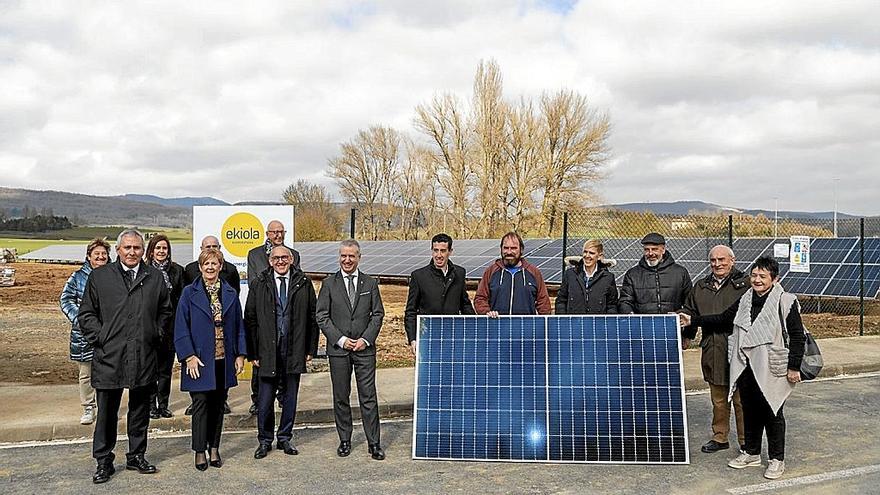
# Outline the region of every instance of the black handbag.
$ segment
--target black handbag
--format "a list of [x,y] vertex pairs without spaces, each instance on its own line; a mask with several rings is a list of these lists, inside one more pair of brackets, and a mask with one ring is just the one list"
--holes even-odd
[[[800,368],[801,380],[814,380],[820,373],[824,365],[824,361],[819,347],[816,341],[804,325],[805,341],[804,352]],[[789,337],[782,308],[782,298],[780,298],[779,313],[780,320],[782,327],[783,339],[786,347],[789,347]]]

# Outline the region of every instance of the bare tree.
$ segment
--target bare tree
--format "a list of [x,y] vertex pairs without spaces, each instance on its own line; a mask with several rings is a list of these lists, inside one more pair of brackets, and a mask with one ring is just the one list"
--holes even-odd
[[460,100],[450,94],[436,96],[429,104],[416,106],[415,126],[431,140],[433,147],[431,155],[436,173],[437,181],[451,203],[452,215],[454,220],[453,233],[458,237],[466,237],[468,233],[468,210],[470,199],[469,195],[471,190],[470,181],[474,171],[468,161],[468,131]]
[[406,156],[403,160],[399,171],[395,176],[396,203],[399,208],[401,235],[404,240],[418,238],[419,227],[428,224],[429,218],[433,217],[436,206],[435,175],[432,168],[433,160],[430,150],[406,140]]
[[508,185],[510,193],[505,206],[509,213],[514,231],[521,231],[529,213],[534,210],[535,202],[534,195],[540,184],[542,160],[544,156],[541,125],[530,101],[522,99],[519,105],[509,111],[507,120],[508,136],[504,149],[509,170]]
[[477,225],[478,233],[485,237],[492,236],[496,225],[507,223],[507,212],[506,207],[509,185],[507,178],[509,174],[505,151],[505,146],[507,142],[506,125],[508,106],[503,99],[503,90],[502,77],[497,62],[491,61],[481,61],[478,66],[473,85],[473,99],[472,126],[474,137],[472,141],[476,184],[476,202],[480,215]]
[[540,106],[544,134],[543,138],[545,153],[541,186],[544,195],[541,207],[541,230],[552,236],[555,227],[554,222],[557,215],[565,205],[586,202],[591,198],[593,184],[602,177],[602,166],[607,158],[607,139],[610,129],[609,118],[589,107],[586,97],[570,90],[561,90],[553,94],[542,94]]
[[324,186],[300,179],[283,190],[282,199],[285,203],[294,205],[295,213],[294,238],[298,241],[308,241],[337,240],[342,227],[342,220],[327,191]]
[[385,227],[388,222],[386,209],[393,195],[390,191],[393,173],[398,167],[400,148],[400,132],[388,127],[374,126],[366,130],[362,130],[350,141],[340,145],[340,154],[330,159],[328,175],[336,181],[344,197],[355,203],[364,214],[361,224],[365,227],[363,233],[368,233],[370,239],[378,240],[380,225]]

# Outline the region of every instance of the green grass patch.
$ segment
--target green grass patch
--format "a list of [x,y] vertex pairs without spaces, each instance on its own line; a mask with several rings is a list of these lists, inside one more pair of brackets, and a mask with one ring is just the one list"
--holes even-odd
[[85,253],[85,246],[87,242],[72,240],[59,241],[57,240],[33,239],[9,238],[0,238],[0,248],[15,248],[18,255],[26,254],[32,251],[38,250],[51,245],[62,244],[79,244],[83,245],[83,253]]
[[[103,226],[99,227],[77,227],[57,231],[30,233],[20,232],[0,232],[0,238],[6,237],[17,239],[46,240],[53,241],[88,241],[97,237],[104,238],[113,241],[116,237],[125,227],[117,226]],[[176,241],[191,243],[192,233],[189,229],[153,227],[137,227],[143,234],[162,233],[168,236],[172,243]]]

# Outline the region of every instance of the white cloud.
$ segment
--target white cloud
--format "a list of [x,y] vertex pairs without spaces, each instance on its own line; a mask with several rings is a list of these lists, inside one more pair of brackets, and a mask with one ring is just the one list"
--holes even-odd
[[322,174],[328,157],[361,128],[380,123],[412,132],[413,107],[440,92],[451,91],[467,97],[478,60],[491,57],[500,63],[510,98],[566,87],[580,91],[613,119],[613,160],[600,191],[609,202],[699,199],[740,207],[769,207],[777,197],[789,209],[832,209],[834,199],[827,182],[838,176],[840,209],[855,213],[880,214],[878,153],[880,146],[880,31],[876,30],[876,3],[800,1],[767,2],[615,1],[593,2],[520,2],[337,2],[27,2],[6,5],[0,21],[0,169],[4,185],[105,194],[136,192],[164,195],[211,195],[231,201],[278,198],[285,185],[302,176],[329,184]]

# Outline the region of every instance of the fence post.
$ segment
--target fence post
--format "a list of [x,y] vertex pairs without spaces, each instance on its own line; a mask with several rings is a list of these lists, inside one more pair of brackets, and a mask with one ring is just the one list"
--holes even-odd
[[351,240],[356,238],[355,232],[356,224],[356,208],[351,208],[350,215],[350,236]]
[[733,246],[733,215],[728,215],[728,245],[731,249]]
[[864,301],[865,283],[864,260],[864,244],[865,236],[864,219],[863,216],[860,220],[860,236],[859,240],[860,262],[860,289],[859,304],[860,308],[859,331],[860,336],[864,336],[864,320],[865,308]]
[[569,223],[568,216],[568,212],[563,212],[563,220],[562,255],[562,270],[564,274],[566,267],[566,263],[565,261],[568,242],[568,229]]

